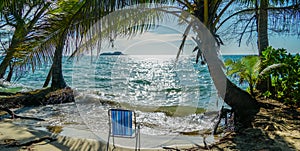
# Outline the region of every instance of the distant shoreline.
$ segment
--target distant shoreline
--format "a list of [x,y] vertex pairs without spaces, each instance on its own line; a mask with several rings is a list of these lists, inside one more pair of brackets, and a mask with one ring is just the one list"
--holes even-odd
[[105,52],[100,54],[100,56],[107,55],[125,55],[121,52],[117,51],[115,52]]

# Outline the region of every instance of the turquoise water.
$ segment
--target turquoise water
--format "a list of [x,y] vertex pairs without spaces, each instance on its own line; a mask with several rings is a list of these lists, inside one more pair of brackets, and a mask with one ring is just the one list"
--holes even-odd
[[103,98],[111,100],[117,100],[121,102],[125,102],[137,105],[160,106],[182,105],[203,107],[205,103],[207,103],[211,97],[216,97],[212,82],[206,68],[194,64],[192,59],[188,57],[180,60],[175,64],[174,56],[101,56],[93,65],[88,63],[88,59],[81,62],[75,62],[73,67],[72,86],[79,90],[90,90],[97,91]]
[[[123,55],[121,56],[104,56],[94,57],[86,56],[82,57],[78,60],[68,61],[66,56],[64,57],[63,70],[65,80],[69,86],[79,91],[92,91],[105,99],[120,101],[124,101],[138,105],[156,105],[161,106],[180,105],[195,106],[195,103],[198,107],[209,108],[219,99],[216,95],[216,91],[210,76],[206,65],[195,64],[195,60],[193,56],[184,56],[180,58],[178,62],[175,62],[175,56],[165,56],[161,55],[151,56],[131,56]],[[28,73],[18,80],[17,83],[32,89],[40,88],[42,86],[46,76],[47,76],[50,65],[44,65],[33,73]],[[223,58],[239,58],[242,56],[225,56]]]
[[[65,81],[75,90],[77,95],[75,103],[31,108],[20,111],[20,114],[26,115],[37,116],[41,118],[46,118],[47,122],[39,122],[40,125],[62,125],[81,128],[86,126],[96,134],[107,131],[107,111],[111,106],[100,103],[99,99],[109,100],[125,104],[120,108],[125,108],[134,109],[137,113],[137,121],[142,124],[141,133],[152,135],[177,135],[183,132],[191,132],[211,128],[214,122],[212,120],[224,103],[218,97],[206,65],[195,64],[195,60],[193,56],[182,56],[176,63],[175,56],[135,56],[124,55],[120,56],[103,56],[92,58],[88,56],[83,56],[79,60],[69,61],[64,57],[63,69]],[[51,65],[44,65],[43,68],[36,70],[35,73],[29,73],[17,81],[17,86],[27,87],[25,90],[40,88],[42,86],[49,69]],[[162,110],[173,110],[173,117],[167,114]],[[230,58],[236,59],[242,56],[224,56],[223,59]],[[196,113],[198,109],[204,109],[206,113]],[[67,123],[77,123],[75,124],[66,124]],[[236,82],[238,80],[232,79]]]

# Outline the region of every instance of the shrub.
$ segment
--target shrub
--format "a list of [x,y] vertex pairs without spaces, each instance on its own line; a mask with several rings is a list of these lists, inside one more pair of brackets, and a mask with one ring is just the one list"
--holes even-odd
[[[300,100],[300,90],[299,86],[300,76],[300,57],[299,53],[293,55],[289,53],[287,53],[286,49],[275,49],[271,47],[269,47],[263,51],[261,59],[261,67],[263,68],[267,68],[273,65],[275,68],[271,68],[263,75],[269,75],[271,76],[273,91],[267,94],[269,95],[266,96],[271,96],[286,103],[293,104],[298,104],[299,106]],[[278,65],[276,68],[274,65]]]

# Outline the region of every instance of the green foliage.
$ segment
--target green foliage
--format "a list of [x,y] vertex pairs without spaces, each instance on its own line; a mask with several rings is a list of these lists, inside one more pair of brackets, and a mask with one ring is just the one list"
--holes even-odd
[[40,39],[39,35],[40,35],[37,31],[43,23],[43,17],[47,16],[47,12],[50,7],[50,2],[42,0],[4,0],[0,2],[0,30],[6,31],[8,34],[0,34],[0,36],[5,36],[1,39],[7,39],[3,45],[2,43],[3,50],[5,50],[5,56],[0,65],[0,74],[2,79],[9,65],[13,68],[10,70],[17,70],[19,74],[31,67],[33,71],[42,62],[48,62],[52,55],[46,51],[40,52],[32,52],[33,46],[24,44],[29,43]]
[[270,91],[267,91],[263,93],[263,96],[268,97],[270,97],[272,95]]
[[252,96],[253,94],[254,96],[254,90],[256,83],[258,79],[260,63],[260,60],[258,56],[246,56],[238,60],[227,59],[225,62],[225,64],[227,68],[227,75],[235,77],[239,77],[239,83],[247,83],[249,86],[249,90]]
[[254,91],[256,84],[259,79],[263,80],[268,77],[271,77],[272,86],[272,90],[264,92],[262,92],[265,97],[272,97],[285,102],[289,104],[296,104],[300,105],[300,87],[299,89],[300,81],[300,55],[298,54],[293,55],[289,53],[287,53],[286,49],[276,49],[269,47],[262,52],[262,57],[260,58],[257,56],[247,56],[235,61],[236,60],[228,59],[224,62],[227,67],[227,75],[239,78],[239,83],[245,83],[249,84],[248,92],[250,91],[251,95],[254,95]]
[[286,49],[275,49],[271,47],[268,47],[262,54],[262,67],[267,67],[275,64],[279,65],[282,64],[276,68],[271,68],[265,73],[268,73],[263,75],[270,75],[272,81],[273,91],[268,93],[266,96],[270,97],[271,96],[283,101],[286,103],[295,104],[295,103],[299,105],[300,101],[300,90],[299,86],[300,76],[300,56],[298,53],[294,55],[287,53]]

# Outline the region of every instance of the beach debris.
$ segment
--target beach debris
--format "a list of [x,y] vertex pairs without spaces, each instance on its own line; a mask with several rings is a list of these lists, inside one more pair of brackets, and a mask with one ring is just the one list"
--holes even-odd
[[7,108],[4,108],[0,107],[0,110],[7,112],[9,115],[10,113],[11,119],[21,118],[19,119],[26,119],[40,121],[44,121],[46,120],[38,118],[32,117],[30,117],[20,116],[14,113],[15,112]]
[[174,151],[172,150],[176,151],[180,151],[180,149],[171,147],[163,147],[161,148],[165,149],[169,151]]
[[220,123],[223,118],[225,122],[225,126],[228,126],[228,115],[229,113],[230,117],[233,117],[233,111],[230,109],[224,108],[224,106],[222,106],[221,111],[220,109],[219,113],[213,120],[217,118],[218,118],[217,122],[215,123],[213,132],[212,133],[213,135],[217,134],[217,130]]
[[63,127],[61,126],[49,126],[45,127],[47,128],[49,132],[53,133],[58,134],[63,131]]
[[18,143],[17,140],[13,139],[4,139],[3,141],[5,145],[19,145],[19,141]]

